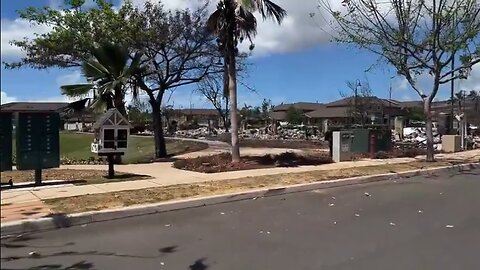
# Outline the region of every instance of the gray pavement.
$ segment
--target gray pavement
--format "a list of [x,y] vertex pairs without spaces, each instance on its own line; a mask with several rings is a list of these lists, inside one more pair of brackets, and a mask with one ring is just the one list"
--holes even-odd
[[480,269],[480,259],[478,255],[480,248],[480,169],[461,174],[422,177],[306,192],[177,211],[100,223],[28,235],[10,237],[1,240],[1,269],[183,269],[204,270],[227,269],[231,270],[258,269],[326,269],[342,270],[346,269],[433,270],[452,269],[473,270]]

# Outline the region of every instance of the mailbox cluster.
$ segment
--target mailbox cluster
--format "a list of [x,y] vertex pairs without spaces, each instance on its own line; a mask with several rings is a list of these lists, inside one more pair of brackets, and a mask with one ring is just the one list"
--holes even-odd
[[[15,129],[16,145],[16,166],[17,170],[35,170],[35,184],[41,184],[42,169],[59,167],[60,163],[59,146],[59,138],[60,118],[58,113],[32,112],[19,112],[15,122],[16,130]],[[12,170],[12,141],[13,137],[12,126],[13,118],[11,113],[0,113],[0,171]]]

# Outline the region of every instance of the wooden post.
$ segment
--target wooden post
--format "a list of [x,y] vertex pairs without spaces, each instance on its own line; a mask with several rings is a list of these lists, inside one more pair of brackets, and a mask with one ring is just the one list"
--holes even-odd
[[114,155],[112,154],[108,154],[107,158],[108,162],[108,178],[113,178],[115,176],[114,167],[115,160],[114,159]]
[[35,181],[35,185],[41,185],[42,183],[42,169],[35,169],[35,173],[34,175]]

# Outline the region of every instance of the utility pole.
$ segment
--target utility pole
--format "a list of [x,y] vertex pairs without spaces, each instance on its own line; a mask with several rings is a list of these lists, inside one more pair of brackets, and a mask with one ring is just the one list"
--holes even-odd
[[389,116],[388,121],[388,128],[391,129],[391,122],[392,106],[392,86],[390,82],[389,93],[389,107],[388,118]]
[[[454,78],[455,74],[456,73],[452,72],[451,77],[452,77],[451,84],[451,95],[450,99],[451,103],[450,113],[449,130],[449,134],[454,134],[453,130],[454,114],[454,89],[455,87],[454,82]],[[451,69],[453,71],[455,67],[455,54],[452,60]]]
[[356,81],[354,93],[354,117],[357,121],[358,119],[358,100],[357,102],[358,96],[358,87],[361,86],[360,80],[357,79]]

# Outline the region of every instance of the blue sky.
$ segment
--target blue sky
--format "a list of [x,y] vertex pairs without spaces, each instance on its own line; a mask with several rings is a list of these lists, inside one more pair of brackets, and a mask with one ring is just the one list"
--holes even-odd
[[[299,101],[326,102],[340,98],[340,92],[347,92],[346,81],[368,81],[375,95],[388,98],[390,85],[392,85],[392,98],[400,100],[418,99],[416,93],[411,90],[403,79],[398,77],[391,78],[395,75],[392,68],[384,64],[375,66],[379,57],[366,52],[329,42],[330,38],[314,20],[308,17],[308,10],[315,6],[316,0],[306,0],[305,5],[301,7],[292,0],[279,0],[275,1],[285,7],[289,15],[282,26],[267,22],[259,22],[259,34],[255,40],[256,48],[250,60],[251,66],[245,83],[256,89],[255,94],[242,87],[239,90],[239,104],[258,105],[263,98],[271,99],[274,104]],[[59,85],[77,83],[83,80],[78,70],[73,69],[63,70],[54,69],[42,70],[34,70],[27,68],[16,70],[5,70],[2,66],[1,79],[2,103],[14,101],[62,101],[66,99],[60,95]],[[17,59],[21,56],[21,52],[9,46],[7,41],[25,36],[32,36],[32,32],[46,30],[38,27],[30,28],[28,23],[20,20],[15,11],[31,5],[40,6],[50,5],[57,6],[64,1],[58,0],[26,0],[22,1],[1,1],[2,39],[2,62]],[[176,89],[169,102],[176,107],[209,107],[196,93],[191,94],[193,87],[182,87]],[[195,0],[163,0],[166,7],[179,8],[190,7]],[[480,87],[480,72],[476,72],[470,81],[457,83],[457,87]],[[438,97],[446,97],[449,90],[443,88]],[[142,0],[134,0],[138,5]],[[374,68],[365,73],[374,64]]]

